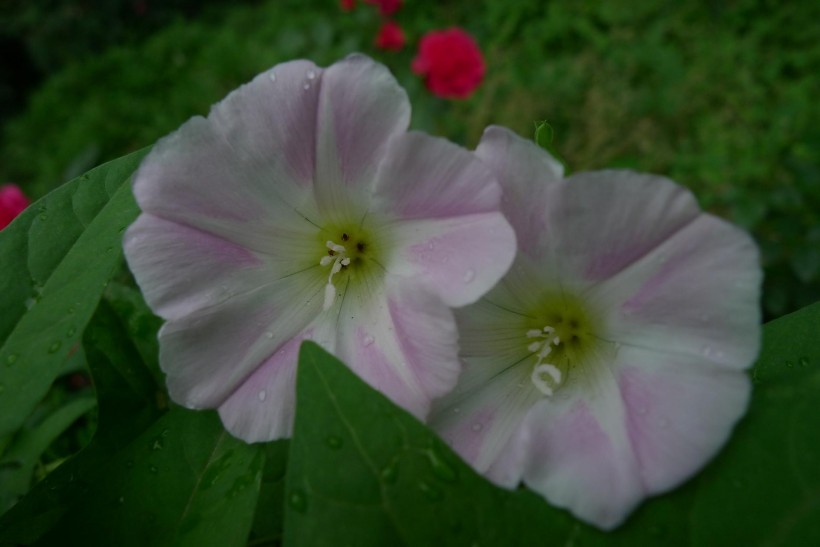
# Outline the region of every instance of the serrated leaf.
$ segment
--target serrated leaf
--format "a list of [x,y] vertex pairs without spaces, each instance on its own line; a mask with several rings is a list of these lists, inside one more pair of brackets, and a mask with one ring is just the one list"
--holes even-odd
[[527,490],[511,492],[495,487],[476,474],[423,425],[361,381],[341,363],[314,344],[306,343],[302,346],[297,384],[297,409],[286,483],[285,545],[338,545],[340,540],[354,545],[522,545],[571,544],[596,546],[677,545],[717,545],[780,546],[820,544],[820,434],[815,418],[820,412],[820,343],[816,334],[820,318],[820,303],[765,325],[763,353],[751,374],[756,385],[749,413],[736,430],[727,448],[701,473],[677,490],[646,502],[622,527],[608,534],[581,523]]
[[0,437],[16,430],[49,388],[71,348],[76,344],[93,312],[105,285],[122,261],[121,233],[139,212],[126,182],[147,150],[143,150],[103,165],[55,190],[31,206],[0,234],[0,262],[4,265],[0,279],[0,382],[5,387],[0,396]]

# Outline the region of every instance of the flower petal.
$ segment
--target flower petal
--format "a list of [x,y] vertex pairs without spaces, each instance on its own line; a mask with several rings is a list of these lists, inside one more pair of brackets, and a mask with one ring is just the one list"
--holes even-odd
[[608,337],[616,342],[689,355],[699,360],[710,361],[735,369],[749,367],[759,350],[760,332],[759,290],[761,279],[757,249],[749,236],[740,230],[710,215],[702,214],[653,250],[614,277],[602,282],[586,296],[601,309],[610,310],[606,328]]
[[167,375],[167,385],[172,399],[189,408],[214,408],[220,406],[228,396],[277,350],[294,337],[318,315],[322,306],[322,295],[326,277],[317,269],[270,282],[246,292],[233,295],[221,304],[206,308],[166,323],[160,331],[160,365]]
[[309,72],[321,76],[321,70],[305,60],[278,65],[232,93],[214,107],[208,118],[194,117],[172,134],[160,140],[142,163],[134,178],[134,195],[144,212],[219,235],[253,250],[267,253],[276,248],[277,234],[286,227],[308,224],[316,213],[311,194],[315,160],[318,87],[302,89]]
[[605,529],[615,528],[645,495],[637,466],[622,422],[623,406],[616,390],[603,389],[600,396],[594,399],[575,397],[565,400],[544,400],[532,408],[522,427],[526,430],[525,443],[524,484],[544,496],[551,504],[568,509],[577,517]]
[[438,297],[412,281],[388,277],[385,288],[373,287],[348,291],[340,308],[338,324],[337,355],[366,382],[422,420],[429,411],[431,400],[449,391],[455,385],[461,368],[458,360],[457,334],[452,312]]
[[177,319],[197,310],[220,303],[230,295],[249,287],[267,284],[271,273],[263,257],[231,242],[202,231],[143,213],[129,228],[125,235],[124,244],[130,268],[139,282],[147,302],[156,314],[166,319]]
[[551,199],[550,194],[556,189],[552,186],[563,179],[563,166],[544,150],[528,139],[524,139],[504,127],[490,126],[485,131],[475,153],[486,164],[491,168],[498,178],[503,188],[502,209],[515,230],[519,249],[528,255],[537,257],[550,238],[546,230],[547,212]]
[[409,123],[410,107],[406,94],[386,67],[362,55],[352,55],[326,69],[322,78],[317,120],[316,197],[323,218],[333,221],[361,217],[367,210],[369,193],[375,180],[375,174],[390,138],[404,133]]
[[660,493],[674,487],[700,469],[726,442],[734,425],[745,411],[751,390],[750,382],[745,374],[706,363],[692,357],[624,346],[617,356],[618,383],[627,413],[627,433],[640,469],[642,482],[648,494]]
[[380,169],[371,212],[393,219],[385,227],[392,235],[390,246],[395,250],[384,265],[388,272],[417,279],[426,284],[451,306],[459,306],[473,302],[497,282],[510,266],[515,254],[515,235],[499,210],[500,189],[489,170],[469,152],[447,141],[417,133],[410,133],[392,141],[387,152],[387,157]]

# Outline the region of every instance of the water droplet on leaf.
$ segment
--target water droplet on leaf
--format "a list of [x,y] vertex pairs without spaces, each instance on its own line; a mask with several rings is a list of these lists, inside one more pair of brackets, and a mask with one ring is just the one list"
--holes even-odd
[[6,357],[6,364],[9,366],[13,365],[17,360],[18,359],[18,355],[14,353],[10,354]]
[[48,348],[48,354],[52,354],[56,352],[60,349],[62,343],[59,341],[54,341]]
[[292,491],[288,498],[288,505],[295,511],[302,513],[306,512],[307,506],[307,501],[305,496],[302,492],[298,491]]
[[455,482],[457,479],[457,470],[451,465],[445,461],[444,456],[435,447],[429,451],[427,453],[434,475],[441,480],[445,482]]
[[807,367],[809,363],[809,361],[807,357],[804,356],[800,358],[798,362],[801,367]]
[[396,482],[398,473],[398,461],[394,461],[383,469],[380,474],[383,481],[388,484],[392,484]]
[[443,493],[441,489],[436,486],[430,484],[426,482],[419,483],[419,488],[427,499],[434,501],[439,500],[443,498]]
[[329,447],[336,450],[341,448],[343,443],[341,438],[335,435],[327,436],[326,442]]

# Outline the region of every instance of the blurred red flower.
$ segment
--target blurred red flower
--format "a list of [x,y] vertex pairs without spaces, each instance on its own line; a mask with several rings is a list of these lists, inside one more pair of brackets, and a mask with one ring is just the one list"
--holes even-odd
[[452,28],[440,31],[432,31],[423,36],[419,44],[419,51],[411,66],[414,72],[424,77],[427,88],[435,95],[445,98],[466,98],[476,89],[483,79],[485,68],[483,57],[474,39],[462,29]]
[[344,11],[352,11],[356,6],[356,0],[340,0],[340,8]]
[[381,27],[376,37],[375,42],[376,47],[386,50],[395,51],[401,50],[405,44],[405,36],[400,26],[395,21],[385,21]]
[[0,187],[0,230],[4,229],[15,218],[31,203],[18,186],[13,184],[7,184]]
[[378,6],[380,12],[382,16],[388,17],[392,15],[397,11],[398,11],[402,4],[402,0],[364,0],[366,3]]

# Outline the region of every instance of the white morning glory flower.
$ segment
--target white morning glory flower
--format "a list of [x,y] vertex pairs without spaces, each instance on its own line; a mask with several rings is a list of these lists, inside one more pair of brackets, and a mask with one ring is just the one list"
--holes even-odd
[[432,399],[452,389],[460,369],[452,307],[473,303],[500,279],[515,257],[515,235],[500,210],[501,189],[491,171],[470,152],[442,139],[406,131],[411,110],[405,93],[385,67],[363,56],[352,56],[325,69],[303,60],[277,65],[216,104],[207,118],[196,117],[156,144],[135,175],[133,191],[143,212],[124,237],[127,260],[151,308],[166,321],[160,332],[160,361],[172,399],[189,408],[217,408],[228,431],[249,442],[288,437],[292,424],[297,353],[302,339],[313,339],[345,361],[363,379],[420,418],[427,414]]
[[503,188],[502,208],[516,231],[519,252],[508,275],[478,303],[456,311],[464,370],[455,391],[435,404],[430,423],[471,465],[497,483],[511,488],[521,481],[552,503],[601,528],[615,528],[642,499],[680,484],[718,451],[745,410],[751,387],[745,371],[758,353],[760,335],[758,303],[761,277],[756,246],[745,233],[716,217],[701,212],[690,192],[666,179],[627,171],[583,172],[562,180],[562,167],[542,149],[502,128],[490,127],[475,153],[496,171]]

